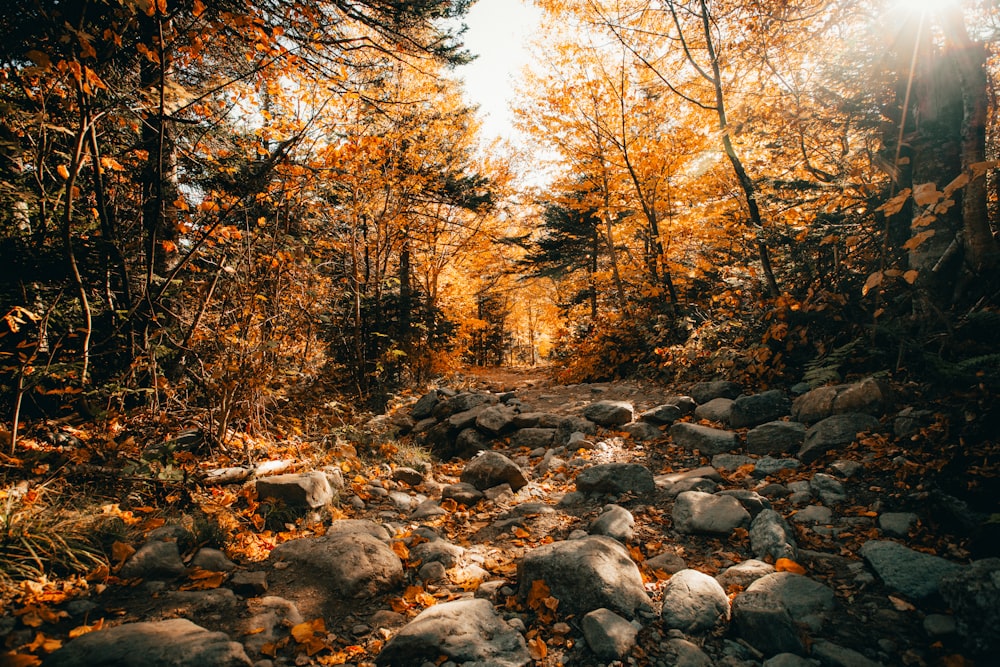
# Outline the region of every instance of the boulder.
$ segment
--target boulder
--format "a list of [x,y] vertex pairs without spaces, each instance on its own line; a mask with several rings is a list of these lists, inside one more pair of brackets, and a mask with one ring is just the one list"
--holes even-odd
[[392,470],[392,480],[404,483],[410,486],[418,486],[424,482],[424,474],[410,467],[398,467]]
[[860,553],[887,587],[915,600],[927,598],[937,593],[942,578],[960,571],[963,566],[933,555],[913,550],[897,542],[881,540],[870,540],[861,546]]
[[734,598],[732,605],[733,624],[738,634],[751,645],[766,656],[784,653],[801,653],[805,650],[802,640],[788,611],[779,599],[768,591],[742,592]]
[[286,474],[263,478],[256,480],[256,489],[258,498],[275,498],[292,507],[306,507],[314,509],[325,506],[333,500],[333,492],[327,475],[318,471],[311,472]]
[[797,451],[805,440],[806,426],[800,422],[772,421],[757,426],[748,431],[746,439],[748,453],[756,455],[781,455]]
[[795,420],[810,424],[817,422],[836,414],[857,413],[864,413],[879,417],[885,414],[892,406],[894,402],[891,389],[887,383],[875,378],[867,378],[857,383],[822,387],[811,390],[796,399],[792,407],[792,415]]
[[841,450],[856,440],[858,433],[874,431],[878,429],[880,425],[878,419],[870,415],[861,413],[848,413],[828,417],[815,424],[806,431],[804,442],[797,456],[803,463],[810,463],[818,459],[831,450]]
[[632,514],[624,508],[618,505],[611,504],[605,507],[603,512],[592,524],[589,531],[591,535],[604,535],[623,543],[630,542],[634,534],[635,520]]
[[761,559],[769,558],[775,560],[779,558],[788,558],[794,560],[798,557],[797,544],[792,530],[782,516],[772,509],[762,510],[751,523],[749,533],[752,552],[756,558]]
[[695,416],[699,419],[725,424],[729,424],[732,407],[734,400],[730,398],[715,398],[697,407],[694,412]]
[[733,450],[737,445],[737,435],[733,432],[714,428],[694,423],[679,422],[672,425],[670,429],[670,434],[675,444],[690,450],[699,450],[702,455],[711,456]]
[[826,640],[820,639],[812,643],[810,653],[814,658],[819,660],[821,665],[825,667],[883,667],[883,663],[870,659],[858,652]]
[[127,579],[135,578],[152,579],[173,579],[184,573],[186,568],[181,558],[177,542],[173,540],[167,540],[151,539],[141,546],[125,563],[118,573],[119,577]]
[[783,391],[777,390],[772,390],[757,394],[737,397],[731,407],[729,424],[733,428],[739,428],[752,427],[776,420],[790,413],[791,407],[791,401]]
[[561,416],[549,413],[536,412],[515,413],[512,423],[512,426],[517,429],[536,428],[555,429],[559,427],[564,418]]
[[516,491],[527,484],[527,480],[521,468],[509,458],[495,451],[486,451],[472,459],[465,467],[460,476],[460,480],[482,491],[505,483],[510,485],[512,489]]
[[435,664],[444,655],[451,663],[486,665],[493,667],[521,667],[531,662],[524,638],[498,615],[487,599],[468,599],[437,604],[424,610],[398,632],[382,649],[375,661],[375,665],[390,667],[409,665]]
[[370,598],[400,586],[403,580],[403,566],[398,556],[385,542],[365,532],[328,532],[325,536],[294,539],[279,545],[270,553],[271,562],[286,561],[290,566],[275,573],[294,585],[314,585],[319,584],[338,595],[357,598]]
[[439,391],[435,389],[422,396],[413,406],[410,412],[410,416],[417,422],[431,417],[434,409],[440,401]]
[[700,406],[714,399],[721,398],[734,399],[738,397],[743,389],[737,384],[729,381],[715,380],[717,381],[700,382],[693,385],[688,393]]
[[478,414],[475,424],[477,428],[492,434],[498,434],[507,429],[512,425],[515,413],[513,409],[507,406],[499,405],[487,407]]
[[969,567],[947,574],[940,579],[939,586],[941,595],[953,611],[958,632],[973,655],[985,657],[1000,655],[1000,558],[989,558],[973,562]]
[[515,432],[511,439],[511,445],[516,448],[523,448],[531,450],[538,448],[547,448],[554,444],[556,433],[556,429],[552,428],[524,428]]
[[749,513],[751,520],[766,509],[772,509],[772,504],[767,498],[754,491],[747,489],[728,489],[717,492],[717,495],[731,496],[737,499],[744,508]]
[[638,630],[632,623],[610,610],[602,608],[590,612],[584,616],[581,624],[584,637],[588,645],[595,654],[603,660],[623,660],[636,645],[636,638]]
[[388,543],[391,537],[386,528],[376,522],[362,519],[338,519],[331,522],[325,533],[327,536],[353,534],[367,534],[383,542]]
[[256,656],[268,644],[274,644],[288,636],[288,629],[305,621],[294,602],[275,596],[268,596],[257,599],[248,600],[247,605],[250,616],[240,619],[237,630],[247,651]]
[[774,565],[755,559],[750,559],[729,567],[719,574],[716,579],[724,589],[729,590],[730,586],[745,589],[756,580],[762,577],[775,572]]
[[211,632],[186,619],[177,618],[163,621],[131,623],[85,634],[69,642],[46,659],[44,664],[53,667],[248,667],[252,664],[243,647],[221,632]]
[[634,441],[643,442],[656,439],[662,437],[663,433],[658,427],[651,423],[643,421],[633,422],[622,427],[622,430],[630,436]]
[[600,426],[609,427],[620,426],[634,421],[634,408],[631,403],[620,401],[598,401],[587,406],[584,410],[584,417]]
[[585,493],[601,493],[614,494],[633,493],[637,495],[641,495],[654,493],[656,487],[653,475],[647,468],[638,464],[616,463],[609,463],[596,465],[586,469],[579,473],[576,478],[576,487],[578,491]]
[[766,477],[775,474],[784,470],[795,469],[801,466],[802,462],[797,459],[791,458],[774,458],[769,456],[765,456],[757,460],[753,473],[754,477]]
[[806,576],[787,572],[776,572],[760,578],[753,582],[745,591],[750,592],[764,591],[773,594],[787,610],[793,619],[798,620],[808,616],[832,611],[835,607],[835,594],[831,588]]
[[456,503],[470,507],[474,506],[479,500],[483,498],[483,493],[470,484],[462,482],[446,486],[442,490],[442,499],[453,499]]
[[887,512],[879,515],[877,522],[878,528],[886,535],[892,537],[903,538],[907,537],[910,531],[916,524],[919,518],[917,514],[909,512]]
[[627,549],[618,542],[606,536],[589,536],[574,540],[556,542],[534,548],[523,556],[518,565],[519,596],[523,599],[527,598],[535,581],[543,581],[553,597],[560,601],[559,614],[582,614],[604,607],[630,618],[635,618],[639,613],[652,614],[652,608],[638,568],[632,560]]
[[697,405],[693,398],[686,396],[676,396],[668,399],[662,404],[644,412],[639,417],[640,421],[647,422],[658,425],[671,424],[682,417],[692,413],[696,409]]
[[451,416],[458,413],[467,412],[484,405],[496,401],[496,397],[489,394],[470,392],[463,392],[438,403],[434,408],[432,412],[433,416],[440,420],[448,419]]
[[830,475],[823,473],[816,473],[809,482],[810,492],[821,499],[824,504],[829,505],[835,504],[846,500],[846,491],[842,482]]
[[693,569],[685,569],[674,574],[663,587],[663,604],[661,614],[663,625],[669,629],[678,629],[687,634],[696,634],[708,631],[728,621],[730,609],[728,597],[717,581],[710,576]]
[[715,495],[698,491],[686,491],[677,496],[672,512],[674,528],[683,533],[702,533],[728,535],[736,528],[750,525],[750,515],[735,497],[724,495]]

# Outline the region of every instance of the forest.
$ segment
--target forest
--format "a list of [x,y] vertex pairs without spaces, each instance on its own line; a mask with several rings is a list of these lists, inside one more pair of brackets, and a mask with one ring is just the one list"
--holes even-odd
[[[22,0],[0,12],[0,406],[0,584],[23,597],[22,580],[61,576],[124,560],[122,535],[100,534],[84,558],[54,537],[24,549],[23,534],[58,533],[64,505],[132,493],[113,513],[178,512],[201,492],[176,492],[208,467],[310,455],[361,479],[413,447],[366,426],[435,387],[510,369],[543,375],[558,386],[625,382],[684,387],[711,380],[732,381],[752,393],[798,386],[802,391],[875,377],[930,407],[949,452],[936,468],[977,460],[976,479],[996,490],[1000,323],[1000,5],[994,0],[534,0],[543,20],[513,108],[522,142],[484,139],[480,113],[464,98],[461,67],[475,56],[463,41],[463,18],[476,0]],[[6,664],[39,650],[8,639]]]

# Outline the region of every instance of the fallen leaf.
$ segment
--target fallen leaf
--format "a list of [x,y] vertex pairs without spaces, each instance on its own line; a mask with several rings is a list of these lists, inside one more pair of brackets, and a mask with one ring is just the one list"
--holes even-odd
[[2,654],[0,657],[0,667],[34,667],[42,663],[41,659],[37,656],[24,654]]
[[392,549],[399,558],[404,561],[408,560],[410,555],[409,550],[405,544],[401,541],[394,541],[391,545]]
[[804,567],[792,560],[787,558],[778,558],[775,564],[775,570],[779,572],[789,572],[794,574],[805,575],[807,570]]
[[542,660],[547,656],[548,650],[543,638],[535,636],[537,637],[527,641],[527,645],[529,653],[533,660]]
[[102,618],[96,621],[93,625],[84,625],[71,629],[68,635],[71,640],[85,634],[103,629],[104,623],[104,619]]
[[910,603],[900,598],[891,595],[887,597],[891,603],[896,610],[901,612],[906,611],[915,611],[916,607]]

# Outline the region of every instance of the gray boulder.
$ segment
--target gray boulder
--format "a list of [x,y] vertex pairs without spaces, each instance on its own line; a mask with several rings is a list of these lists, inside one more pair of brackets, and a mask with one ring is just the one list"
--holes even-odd
[[434,409],[440,401],[438,390],[435,389],[422,396],[413,406],[410,412],[410,416],[416,421],[420,421],[431,417]]
[[391,537],[387,529],[380,524],[373,521],[360,519],[339,519],[332,522],[327,529],[325,534],[329,536],[355,534],[367,534],[385,543],[389,542]]
[[588,613],[584,617],[581,624],[584,637],[588,645],[597,656],[604,660],[623,660],[636,645],[637,628],[629,621],[608,609],[601,608]]
[[462,482],[446,486],[442,490],[442,499],[453,499],[456,503],[472,507],[483,497],[483,493],[470,484]]
[[631,403],[620,401],[598,401],[587,406],[584,410],[584,417],[600,426],[611,427],[623,425],[634,421],[634,408]]
[[527,480],[521,468],[509,458],[497,452],[491,451],[486,451],[472,459],[465,467],[460,476],[460,480],[480,490],[485,490],[505,483],[510,485],[512,489],[516,491],[527,484]]
[[632,423],[622,426],[622,430],[630,435],[633,440],[641,442],[658,439],[663,436],[663,432],[658,427],[651,423],[642,421]]
[[733,624],[741,637],[766,656],[784,653],[802,653],[804,649],[803,643],[788,611],[776,596],[766,591],[756,591],[739,594],[733,599],[732,610]]
[[953,610],[958,631],[973,654],[984,657],[1000,655],[1000,558],[990,558],[974,562],[968,567],[946,575],[939,582],[940,594]]
[[683,533],[702,533],[728,535],[736,528],[750,525],[750,515],[735,497],[724,495],[715,495],[698,491],[686,491],[677,496],[672,513],[674,528]]
[[886,382],[873,378],[867,378],[857,383],[816,388],[797,398],[792,407],[793,418],[809,425],[836,414],[855,413],[865,413],[878,417],[882,416],[891,408],[894,401],[891,390]]
[[785,393],[779,390],[770,390],[763,393],[739,397],[735,399],[730,412],[730,419],[729,423],[732,428],[752,427],[772,421],[790,413],[792,403]]
[[505,430],[512,425],[514,417],[514,410],[507,406],[498,405],[488,407],[478,414],[475,424],[477,428],[493,434],[498,434]]
[[908,536],[909,532],[916,524],[919,518],[917,514],[909,512],[888,512],[880,514],[877,521],[878,528],[886,535],[892,537],[903,538]]
[[243,647],[221,632],[211,632],[186,619],[180,618],[154,622],[128,623],[97,632],[88,633],[72,640],[45,660],[44,665],[52,667],[248,667],[252,664]]
[[758,455],[781,455],[797,451],[805,440],[806,426],[800,422],[772,421],[755,427],[748,431],[746,439],[748,453]]
[[322,507],[329,503],[333,500],[333,492],[326,474],[318,471],[311,472],[286,474],[263,478],[256,480],[256,487],[258,498],[274,498],[282,501],[291,507],[306,507],[314,509]]
[[693,569],[685,569],[674,574],[666,583],[663,589],[663,602],[661,617],[665,628],[678,629],[687,634],[696,634],[708,631],[728,621],[730,610],[729,601],[725,592],[716,580],[710,576]]
[[727,590],[732,586],[745,589],[756,580],[762,577],[775,572],[774,565],[755,559],[750,559],[729,567],[715,577],[723,588]]
[[698,406],[694,412],[695,416],[699,419],[725,424],[729,424],[732,407],[734,400],[730,398],[716,398]]
[[880,425],[878,419],[870,415],[861,413],[848,413],[831,416],[815,424],[806,431],[804,442],[797,456],[803,463],[810,463],[818,459],[831,450],[839,450],[854,442],[857,438],[858,433],[874,431],[878,429]]
[[690,450],[699,450],[703,455],[710,456],[734,450],[737,445],[737,435],[733,432],[714,428],[694,423],[679,422],[672,425],[670,429],[670,434],[675,444]]
[[182,574],[186,569],[180,555],[178,545],[175,540],[166,540],[152,539],[143,544],[126,562],[118,573],[119,577],[128,579],[132,578],[155,579],[172,579]]
[[717,492],[717,495],[723,495],[735,497],[747,511],[752,519],[766,509],[772,509],[772,504],[767,498],[754,491],[747,489],[728,489]]
[[668,399],[662,404],[641,414],[639,418],[641,421],[659,425],[670,424],[684,416],[690,414],[696,409],[697,405],[693,398],[686,396],[676,396]]
[[862,545],[860,553],[887,587],[916,600],[927,598],[937,593],[942,578],[960,571],[963,566],[933,555],[913,550],[897,542],[881,540],[871,540]]
[[531,662],[524,638],[498,615],[489,601],[482,598],[447,602],[427,608],[399,631],[383,648],[376,658],[375,665],[394,667],[409,665],[435,664],[441,656],[446,656],[452,663],[498,667],[521,667]]
[[703,405],[709,401],[718,398],[723,398],[734,399],[738,397],[743,389],[737,384],[729,381],[715,380],[717,381],[700,382],[691,387],[689,394],[699,405]]
[[775,560],[779,558],[788,558],[794,560],[798,557],[797,544],[792,530],[782,516],[772,509],[762,510],[751,523],[749,533],[752,552],[757,559],[771,558]]
[[801,466],[802,462],[797,459],[791,458],[774,458],[769,456],[765,456],[757,460],[753,473],[754,477],[764,477],[775,474],[784,470],[795,469]]
[[793,619],[799,620],[804,617],[832,611],[835,607],[835,595],[833,590],[827,586],[808,577],[788,572],[775,572],[754,581],[746,590],[750,592],[764,591],[773,594],[787,610]]
[[556,542],[534,548],[523,556],[518,565],[519,596],[524,600],[530,594],[534,580],[544,581],[553,597],[560,601],[559,614],[582,614],[604,607],[630,618],[635,618],[637,614],[652,614],[652,608],[638,568],[631,558],[627,549],[618,542],[606,536],[589,536],[580,539]]
[[654,493],[656,488],[653,475],[647,468],[638,464],[614,463],[596,465],[586,469],[578,474],[575,481],[577,490],[583,493],[603,493],[614,494],[633,493],[640,495]]
[[623,543],[629,542],[634,535],[635,519],[629,511],[618,505],[611,504],[605,507],[604,511],[592,524],[589,531],[591,535],[604,535]]
[[[358,598],[370,598],[395,588],[403,582],[403,565],[399,558],[386,543],[366,533],[329,533],[319,538],[299,538],[278,545],[270,554],[271,562],[286,561],[290,566],[276,571],[275,576],[294,586],[322,584],[328,590],[343,596]],[[322,573],[322,577],[316,577],[317,573]]]
[[819,660],[821,665],[832,667],[883,667],[883,663],[870,659],[858,652],[826,640],[820,639],[812,643],[810,652],[813,657]]
[[546,448],[552,446],[555,440],[556,429],[552,428],[533,428],[524,428],[515,432],[511,440],[511,445],[516,448],[525,448],[531,450],[538,448]]

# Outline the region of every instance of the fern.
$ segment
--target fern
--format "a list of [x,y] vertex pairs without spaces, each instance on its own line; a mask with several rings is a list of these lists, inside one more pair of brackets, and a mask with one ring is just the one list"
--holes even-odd
[[862,340],[858,338],[846,344],[836,348],[824,356],[819,357],[805,364],[803,379],[812,389],[829,383],[841,382],[842,378],[840,370],[842,365],[850,359]]

